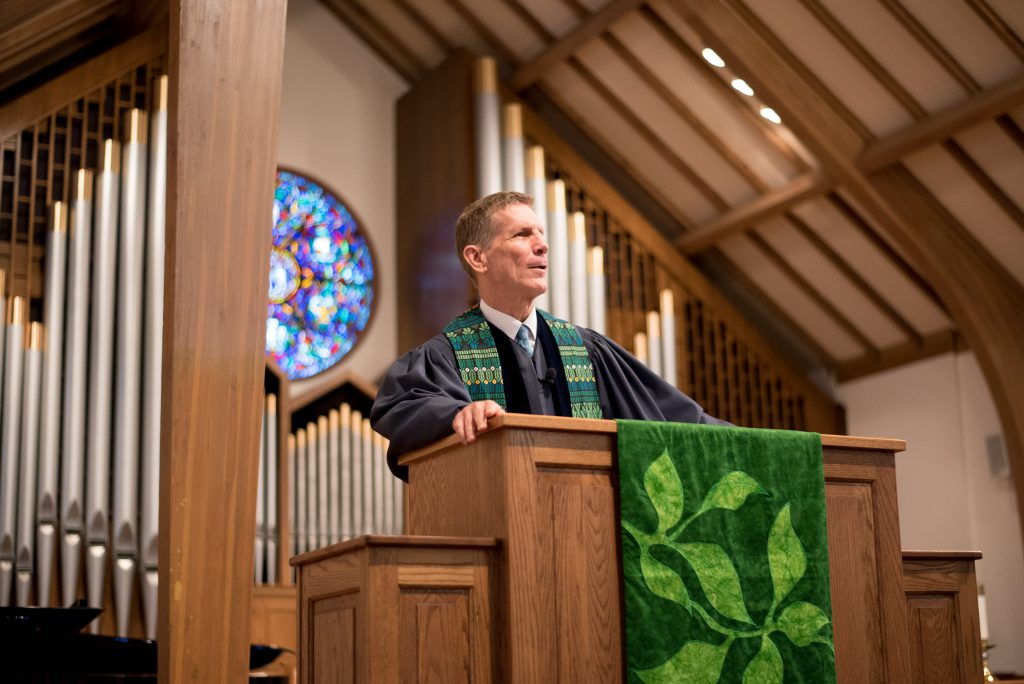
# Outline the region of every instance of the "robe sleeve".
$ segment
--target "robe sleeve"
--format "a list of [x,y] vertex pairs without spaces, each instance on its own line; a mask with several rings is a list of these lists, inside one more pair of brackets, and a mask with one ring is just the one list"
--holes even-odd
[[589,329],[578,328],[593,364],[603,411],[606,418],[647,420],[724,425],[732,424],[710,416],[697,402],[661,378],[615,342]]
[[387,458],[389,467],[399,477],[407,480],[406,469],[396,465],[398,456],[430,444],[452,433],[452,422],[457,412],[470,403],[471,399],[461,378],[451,345],[441,334],[402,356],[392,365],[382,382],[370,413],[372,428],[390,440]]

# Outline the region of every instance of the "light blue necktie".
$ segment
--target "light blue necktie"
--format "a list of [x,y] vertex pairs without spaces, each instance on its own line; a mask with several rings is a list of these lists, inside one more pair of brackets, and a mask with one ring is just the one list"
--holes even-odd
[[526,351],[528,355],[532,357],[534,349],[534,343],[531,341],[528,328],[524,323],[519,329],[515,338],[515,342]]

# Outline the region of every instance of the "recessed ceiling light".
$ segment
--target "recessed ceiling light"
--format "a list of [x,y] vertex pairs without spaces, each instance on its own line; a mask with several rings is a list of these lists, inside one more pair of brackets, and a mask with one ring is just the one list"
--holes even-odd
[[753,96],[754,92],[752,88],[742,79],[737,78],[737,79],[732,80],[731,84],[734,89],[743,94],[749,96]]
[[715,51],[710,48],[704,48],[701,54],[703,58],[710,64],[716,67],[721,68],[725,66],[725,62]]
[[781,124],[781,118],[777,112],[773,109],[769,107],[765,106],[760,109],[760,115],[764,118],[776,124]]

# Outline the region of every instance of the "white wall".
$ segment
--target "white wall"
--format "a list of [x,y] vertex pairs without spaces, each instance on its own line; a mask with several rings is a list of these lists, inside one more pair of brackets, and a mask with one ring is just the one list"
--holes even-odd
[[978,581],[986,586],[990,640],[999,646],[989,654],[993,670],[1024,672],[1024,554],[1015,493],[1011,479],[992,476],[985,445],[986,436],[1001,433],[995,407],[973,354],[947,354],[839,385],[839,400],[846,405],[849,434],[907,439],[908,449],[896,458],[902,545],[904,549],[981,550],[985,557],[977,563]]
[[361,220],[374,250],[377,285],[376,311],[361,341],[336,367],[316,377],[292,385],[292,394],[304,392],[322,384],[328,384],[348,369],[375,383],[397,356],[395,244],[395,103],[408,86],[340,21],[316,0],[289,0],[287,18],[279,142],[279,164],[309,173],[337,191]]

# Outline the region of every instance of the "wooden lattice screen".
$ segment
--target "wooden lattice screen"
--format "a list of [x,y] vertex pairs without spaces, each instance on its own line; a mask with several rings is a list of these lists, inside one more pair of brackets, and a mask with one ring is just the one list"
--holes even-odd
[[117,78],[97,87],[82,97],[33,122],[27,122],[21,132],[2,141],[2,158],[0,182],[0,265],[7,273],[6,295],[30,296],[30,320],[40,320],[43,282],[41,263],[44,257],[49,206],[54,200],[69,202],[75,172],[81,168],[96,169],[103,140],[109,138],[119,139],[125,111],[136,107],[148,110],[154,95],[154,81],[164,71],[163,60],[158,59],[128,70]]

